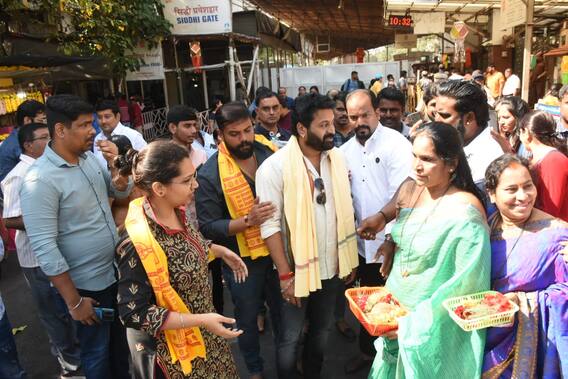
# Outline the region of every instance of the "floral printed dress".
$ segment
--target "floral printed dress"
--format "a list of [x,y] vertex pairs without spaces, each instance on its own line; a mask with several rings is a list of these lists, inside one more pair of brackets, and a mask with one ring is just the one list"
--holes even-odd
[[[130,337],[134,334],[129,333],[129,341],[131,353],[136,366],[136,354],[145,350],[154,350],[155,364],[151,369],[156,374],[148,376],[158,378],[162,377],[175,379],[182,378],[239,378],[228,343],[221,337],[214,335],[204,328],[200,328],[206,348],[206,360],[198,357],[192,361],[192,371],[188,376],[184,376],[179,362],[173,363],[163,334],[160,329],[169,315],[169,310],[156,305],[155,296],[142,263],[127,233],[125,231],[117,248],[117,256],[119,273],[118,304],[120,318],[126,327],[134,329],[138,336],[142,334],[138,331],[147,333],[146,337],[153,336],[154,340],[147,338],[132,342]],[[207,254],[210,244],[199,232],[195,230],[185,218],[184,212],[178,212],[179,217],[183,220],[186,226],[185,230],[171,230],[157,223],[149,203],[145,201],[143,205],[151,231],[167,256],[170,284],[183,300],[192,314],[214,313],[210,284],[208,279]]]

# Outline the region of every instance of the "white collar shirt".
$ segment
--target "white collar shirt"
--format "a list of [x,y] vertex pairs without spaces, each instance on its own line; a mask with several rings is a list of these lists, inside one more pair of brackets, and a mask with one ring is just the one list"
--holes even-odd
[[208,160],[217,150],[217,146],[214,139],[212,135],[203,131],[199,131],[203,139],[204,145],[202,145],[198,139],[195,139],[192,144],[192,149],[204,151]]
[[521,83],[520,79],[517,75],[513,74],[506,79],[502,92],[503,96],[506,96],[515,95],[515,90],[520,89]]
[[[145,147],[146,147],[147,143],[139,132],[129,127],[125,126],[119,122],[111,134],[111,136],[118,135],[122,135],[127,137],[130,141],[132,145],[133,149],[139,151]],[[98,149],[97,142],[100,141],[104,141],[108,139],[105,134],[101,131],[95,138],[93,152],[97,160],[103,169],[108,169],[108,164],[99,148]]]
[[[20,154],[20,161],[9,173],[1,183],[2,190],[4,195],[3,211],[2,215],[4,219],[9,218],[13,218],[22,216],[22,212],[20,204],[20,190],[22,187],[26,173],[35,161],[35,159],[25,154]],[[15,243],[20,266],[26,268],[34,268],[39,266],[37,259],[31,248],[29,238],[24,230],[16,230]]]
[[[320,174],[307,158],[303,157],[306,167],[314,180],[321,177],[323,181],[326,195],[326,203],[322,205],[317,203],[316,199],[319,194],[318,190],[314,189],[312,201],[316,231],[320,276],[322,280],[330,279],[337,275],[339,266],[338,259],[337,224],[331,176],[331,164],[328,152],[322,152],[320,163]],[[261,202],[270,201],[275,205],[276,210],[272,218],[261,225],[261,236],[265,239],[278,232],[282,232],[283,240],[286,241],[285,233],[286,227],[283,194],[284,189],[283,174],[283,168],[286,163],[282,157],[285,147],[265,160],[256,172],[256,192]]]
[[503,150],[491,135],[491,127],[486,127],[483,131],[474,138],[468,145],[464,146],[464,150],[471,172],[473,180],[477,185],[482,185],[485,180],[485,172],[490,163],[497,158],[503,155]]
[[[412,172],[412,147],[409,141],[401,134],[394,130],[383,126],[379,123],[378,127],[366,142],[364,146],[354,137],[340,148],[344,155],[349,158],[346,163],[351,176],[351,189],[357,225],[366,218],[378,212],[391,200],[400,185]],[[374,257],[379,247],[384,240],[385,233],[389,233],[392,226],[391,222],[386,228],[377,235],[375,241],[366,241],[358,238],[358,250],[360,255],[365,258],[367,263],[375,263]]]

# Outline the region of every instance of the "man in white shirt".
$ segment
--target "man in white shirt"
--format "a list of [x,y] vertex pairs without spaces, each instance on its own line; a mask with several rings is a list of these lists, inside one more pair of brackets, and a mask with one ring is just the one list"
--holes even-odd
[[507,68],[504,73],[506,80],[503,88],[502,95],[505,96],[517,96],[520,94],[521,82],[519,77],[513,73],[511,68]]
[[[366,90],[358,90],[349,94],[347,98],[347,109],[350,120],[355,129],[355,137],[343,145],[340,149],[348,159],[347,165],[351,175],[351,191],[355,213],[356,221],[360,222],[375,213],[386,205],[396,192],[399,186],[412,173],[412,147],[409,141],[400,133],[379,123],[378,115],[380,111],[373,102],[374,96]],[[375,240],[368,241],[358,238],[359,263],[358,274],[362,286],[377,286],[384,285],[384,281],[379,273],[380,263],[374,259],[379,247],[386,238],[390,238],[390,223],[384,230],[377,235]],[[359,335],[359,345],[362,354],[347,363],[345,370],[346,374],[350,374],[369,365],[376,353],[373,344],[375,339],[367,333],[362,326]]]
[[190,158],[194,167],[199,168],[207,159],[207,155],[203,149],[196,149],[193,147],[199,128],[198,126],[197,111],[194,109],[184,105],[177,105],[170,108],[167,114],[166,119],[167,126],[173,142],[188,149],[190,154]]
[[451,75],[448,78],[448,80],[463,80],[464,78],[464,76],[460,74],[459,70],[457,68],[453,68],[451,71]]
[[[196,137],[199,131],[198,123],[197,110],[184,105],[177,105],[170,108],[166,117],[166,122],[173,142],[189,150],[190,158],[194,167],[198,170],[207,160],[207,156],[204,150],[194,148],[193,145],[195,143]],[[186,214],[191,224],[198,228],[197,217],[194,198],[186,208]]]
[[501,147],[493,138],[488,124],[489,120],[489,109],[486,96],[482,88],[472,83],[451,81],[441,84],[438,88],[436,100],[436,121],[447,123],[457,128],[462,134],[464,141],[464,150],[475,184],[485,193],[485,171],[491,162],[503,154]]
[[50,137],[47,125],[40,123],[32,123],[20,127],[18,131],[18,139],[21,150],[20,161],[9,173],[1,183],[4,196],[4,203],[3,216],[6,227],[17,229],[15,241],[19,263],[31,291],[40,320],[48,335],[52,347],[51,351],[57,358],[61,368],[62,374],[69,374],[79,369],[80,363],[80,351],[75,342],[75,333],[73,324],[69,315],[60,311],[65,308],[63,300],[51,285],[49,279],[43,272],[32,249],[24,226],[20,204],[20,190],[23,184],[25,176],[29,168],[43,153]]
[[192,149],[204,151],[206,154],[206,158],[208,159],[217,152],[217,144],[216,144],[212,134],[210,134],[202,130],[200,130],[196,135],[195,140],[191,143]]
[[[270,201],[277,207],[273,216],[261,225],[261,233],[279,274],[281,290],[285,301],[281,308],[281,333],[277,348],[277,363],[279,379],[296,378],[296,356],[305,321],[309,322],[309,330],[304,346],[303,363],[304,378],[320,378],[321,371],[330,330],[334,320],[334,308],[342,286],[341,272],[346,272],[347,281],[353,281],[357,261],[354,235],[343,236],[343,240],[339,241],[338,229],[346,225],[346,220],[353,222],[353,211],[350,199],[345,197],[350,212],[339,219],[338,212],[345,210],[345,203],[341,201],[343,188],[334,190],[334,183],[348,183],[348,175],[342,154],[334,148],[334,101],[322,95],[314,94],[297,98],[291,138],[287,145],[265,160],[256,172],[256,190],[260,201]],[[285,248],[286,225],[299,239],[306,238],[311,242],[305,244],[307,252]],[[307,201],[305,205],[287,203],[288,199],[294,198],[294,192],[300,193],[297,201]],[[285,178],[298,178],[296,183],[285,182]],[[309,210],[299,211],[294,208],[304,206]],[[297,244],[297,240],[291,239],[289,245]],[[288,171],[293,166],[293,175]],[[310,281],[310,287],[306,282],[308,277]],[[349,245],[353,250],[345,249]]]
[[112,135],[124,135],[129,139],[134,149],[139,151],[145,147],[147,143],[139,132],[129,127],[125,126],[120,122],[121,116],[120,110],[117,103],[112,100],[103,100],[96,105],[96,111],[100,127],[102,131],[95,137],[93,152],[99,163],[104,169],[108,169],[108,164],[103,155],[98,145],[100,141],[108,140]]
[[378,108],[380,120],[382,125],[388,128],[390,128],[400,133],[407,138],[409,138],[410,132],[410,128],[402,121],[405,105],[405,94],[398,89],[390,87],[386,87],[379,92],[378,99]]

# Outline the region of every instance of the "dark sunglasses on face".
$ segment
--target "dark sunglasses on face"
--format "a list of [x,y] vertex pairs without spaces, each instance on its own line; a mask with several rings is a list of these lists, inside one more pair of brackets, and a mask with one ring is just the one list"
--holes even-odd
[[320,192],[317,196],[316,198],[316,202],[321,205],[325,205],[326,201],[326,196],[324,183],[322,178],[316,178],[314,181],[314,185],[316,189]]

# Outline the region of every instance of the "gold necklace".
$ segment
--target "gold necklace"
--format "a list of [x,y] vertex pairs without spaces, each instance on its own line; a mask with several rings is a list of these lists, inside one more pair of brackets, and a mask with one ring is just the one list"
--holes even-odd
[[[433,215],[441,201],[451,186],[450,184],[436,202],[429,213],[426,216],[412,237],[407,251],[403,251],[401,259],[400,275],[404,278],[408,277],[410,273],[409,270],[409,266],[410,256],[412,249],[413,244],[416,237],[420,232],[422,228],[426,223],[429,218]],[[412,206],[408,215],[401,229],[401,239],[404,234],[405,229],[408,222],[414,210],[416,205],[425,189],[425,186],[419,194],[417,198]]]

